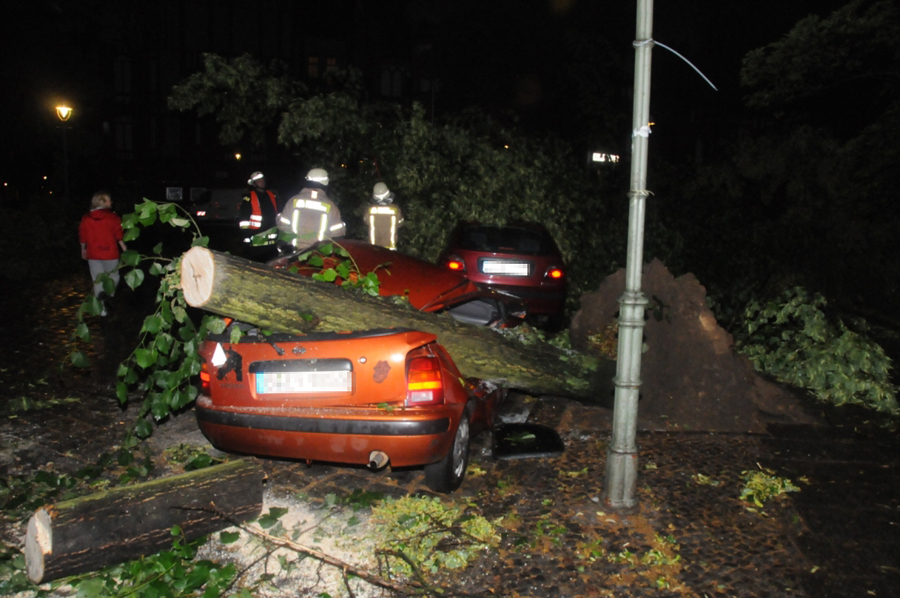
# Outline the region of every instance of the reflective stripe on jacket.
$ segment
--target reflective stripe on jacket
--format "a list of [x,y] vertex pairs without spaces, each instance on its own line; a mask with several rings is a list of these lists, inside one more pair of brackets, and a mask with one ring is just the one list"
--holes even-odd
[[394,205],[371,205],[367,214],[367,222],[369,229],[369,241],[374,245],[379,245],[393,250],[396,249],[397,239],[397,229],[402,225],[403,221],[402,213],[399,207]]
[[[244,197],[244,201],[241,206],[241,219],[239,223],[240,228],[245,229],[268,229],[275,225],[276,217],[278,212],[276,199],[273,192],[266,190],[260,190],[256,189],[250,191],[249,195]],[[260,201],[259,193],[264,193],[269,201]],[[246,208],[249,204],[249,210]]]
[[339,209],[322,190],[306,188],[289,200],[277,221],[278,231],[292,235],[292,244],[298,248],[305,247],[329,237],[339,237],[345,235],[345,225],[341,218]]

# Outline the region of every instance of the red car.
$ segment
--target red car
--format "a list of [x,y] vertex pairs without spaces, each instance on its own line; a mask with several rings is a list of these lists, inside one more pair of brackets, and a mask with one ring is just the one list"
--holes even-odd
[[[470,435],[491,426],[505,391],[463,376],[434,334],[406,329],[381,329],[344,333],[326,333],[301,336],[277,333],[266,336],[251,327],[232,322],[246,331],[238,343],[230,343],[230,328],[222,334],[209,336],[200,351],[205,361],[201,375],[202,391],[195,408],[200,428],[215,447],[228,451],[314,461],[367,465],[373,468],[424,466],[426,482],[434,491],[451,492],[461,484],[467,467]],[[381,274],[380,294],[407,294],[412,305],[424,311],[446,311],[458,319],[489,326],[505,325],[513,317],[503,297],[477,286],[457,274],[417,259],[365,243],[341,240],[364,274],[385,263],[390,274]],[[291,267],[294,257],[275,259],[275,267]]]
[[447,247],[438,262],[447,269],[461,274],[473,282],[510,295],[523,302],[530,316],[551,329],[561,326],[566,296],[566,271],[562,256],[550,233],[541,225],[530,223],[512,223],[501,227],[476,223],[461,223],[452,233]]

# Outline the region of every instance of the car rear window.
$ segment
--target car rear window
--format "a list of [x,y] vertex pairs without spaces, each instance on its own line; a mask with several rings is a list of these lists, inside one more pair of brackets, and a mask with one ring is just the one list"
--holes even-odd
[[512,226],[508,227],[475,226],[464,229],[460,241],[460,247],[466,250],[499,253],[507,253],[537,255],[553,252],[553,244],[548,234],[542,231]]

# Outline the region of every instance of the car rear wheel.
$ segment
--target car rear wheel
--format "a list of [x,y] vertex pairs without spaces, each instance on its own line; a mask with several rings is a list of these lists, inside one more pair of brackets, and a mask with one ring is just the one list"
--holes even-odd
[[469,441],[470,431],[469,414],[468,409],[463,415],[457,428],[453,443],[448,454],[440,462],[425,466],[425,480],[428,487],[437,492],[448,493],[454,491],[460,486],[465,474],[469,455]]

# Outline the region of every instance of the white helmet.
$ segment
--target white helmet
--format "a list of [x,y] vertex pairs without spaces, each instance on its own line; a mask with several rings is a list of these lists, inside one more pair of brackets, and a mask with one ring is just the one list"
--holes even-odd
[[261,171],[253,172],[247,182],[248,185],[253,186],[259,179],[264,179],[264,175]]
[[375,183],[373,190],[373,198],[374,202],[380,205],[387,205],[391,203],[393,199],[393,194],[389,189],[386,184],[382,182]]
[[325,186],[327,186],[329,182],[329,177],[327,171],[321,168],[313,168],[307,173],[306,180],[319,183]]

